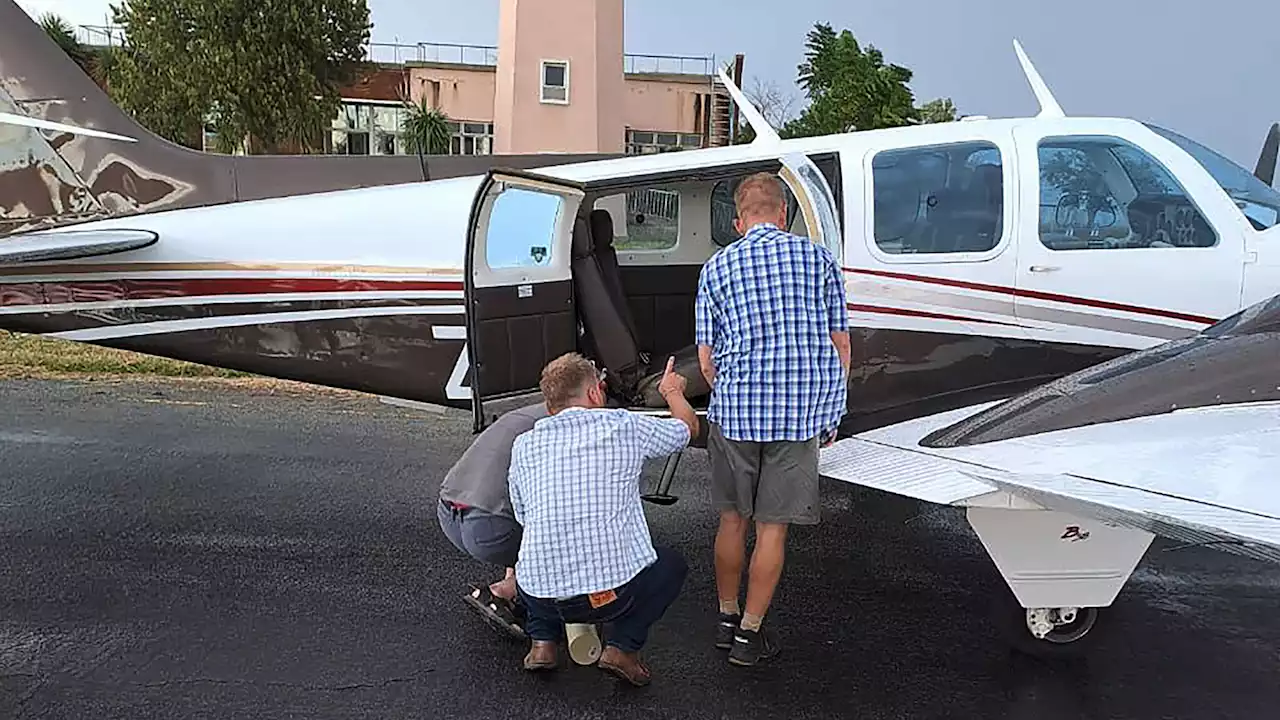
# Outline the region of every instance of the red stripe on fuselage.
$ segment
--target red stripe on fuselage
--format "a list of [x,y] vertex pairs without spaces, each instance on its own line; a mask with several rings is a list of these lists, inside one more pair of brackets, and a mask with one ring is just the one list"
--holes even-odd
[[1101,309],[1107,309],[1205,324],[1215,324],[1215,319],[1175,311],[1137,306],[1109,301],[1063,295],[1055,293],[1016,288],[945,278],[909,274],[891,271],[851,268],[843,268],[845,272],[904,280],[994,293],[1019,297],[1031,298]]
[[0,285],[0,305],[58,304],[71,303],[235,295],[262,295],[298,293],[401,291],[462,291],[463,283],[450,281],[372,280],[341,278],[193,278],[189,279],[131,279],[69,282],[65,281],[19,283]]

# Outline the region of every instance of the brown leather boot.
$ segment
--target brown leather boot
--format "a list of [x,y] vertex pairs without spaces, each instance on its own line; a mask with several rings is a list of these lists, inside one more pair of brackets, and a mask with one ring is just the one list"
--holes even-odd
[[598,667],[638,687],[649,685],[651,678],[650,671],[639,658],[638,653],[625,653],[613,646],[608,646],[603,651],[597,663]]
[[523,660],[523,668],[528,671],[541,671],[555,669],[558,664],[558,643],[550,641],[533,641],[530,650]]

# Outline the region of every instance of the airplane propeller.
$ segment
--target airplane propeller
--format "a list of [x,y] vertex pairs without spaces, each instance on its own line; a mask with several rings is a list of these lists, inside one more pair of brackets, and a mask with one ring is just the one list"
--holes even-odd
[[135,138],[50,121],[33,118],[27,116],[4,112],[0,112],[0,123],[9,124],[47,130],[128,142],[138,142]]
[[1269,187],[1273,184],[1278,155],[1280,155],[1280,123],[1273,123],[1267,135],[1254,172],[1255,176]]

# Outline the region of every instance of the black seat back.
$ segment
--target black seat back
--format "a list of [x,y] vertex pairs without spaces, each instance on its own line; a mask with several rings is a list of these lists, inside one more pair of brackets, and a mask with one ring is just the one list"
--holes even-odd
[[633,338],[639,337],[624,288],[616,251],[613,246],[614,236],[614,226],[612,216],[607,209],[595,209],[590,213],[589,220],[595,255],[605,282]]
[[612,391],[622,397],[631,397],[645,370],[635,335],[629,323],[625,304],[619,305],[600,267],[595,250],[594,238],[585,219],[577,217],[573,230],[571,269],[578,315],[582,322],[584,349],[596,358],[609,371],[607,380]]

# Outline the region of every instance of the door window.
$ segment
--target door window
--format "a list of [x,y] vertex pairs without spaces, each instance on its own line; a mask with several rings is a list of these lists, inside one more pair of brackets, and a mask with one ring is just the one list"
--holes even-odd
[[1038,153],[1040,188],[1039,232],[1042,243],[1051,250],[1211,247],[1217,244],[1217,234],[1183,187],[1159,161],[1136,146],[1118,138],[1046,138],[1039,143]]
[[563,200],[559,195],[514,187],[505,190],[495,199],[488,223],[485,240],[485,263],[491,270],[544,266],[551,263],[555,245],[555,235],[563,207]]

